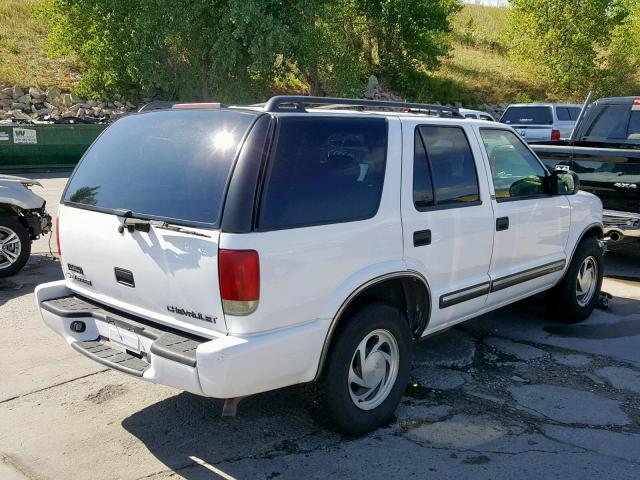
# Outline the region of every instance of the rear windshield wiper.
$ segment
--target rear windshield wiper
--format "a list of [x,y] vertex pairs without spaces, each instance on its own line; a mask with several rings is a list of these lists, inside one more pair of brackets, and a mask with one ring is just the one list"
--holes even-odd
[[191,229],[187,229],[177,225],[171,224],[165,221],[157,221],[133,217],[131,212],[126,212],[123,223],[118,228],[118,232],[122,234],[126,228],[131,233],[134,231],[149,232],[152,225],[157,228],[208,238],[210,238],[210,236]]
[[177,225],[166,223],[168,222],[151,222],[151,224],[157,228],[162,229],[183,233],[201,237],[210,238],[210,235],[203,234],[194,230],[184,228]]

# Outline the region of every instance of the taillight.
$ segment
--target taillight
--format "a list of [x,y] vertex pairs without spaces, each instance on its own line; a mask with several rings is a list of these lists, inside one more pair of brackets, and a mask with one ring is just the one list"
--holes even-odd
[[224,314],[233,315],[247,315],[255,311],[258,305],[260,292],[260,278],[259,257],[257,252],[253,250],[234,250],[220,249],[218,263],[221,295]]
[[56,220],[56,230],[55,228],[58,255],[61,256],[60,236],[59,233],[59,222],[60,224],[59,216]]
[[557,141],[561,140],[561,135],[559,130],[557,130],[553,129],[551,133],[551,140],[553,141]]

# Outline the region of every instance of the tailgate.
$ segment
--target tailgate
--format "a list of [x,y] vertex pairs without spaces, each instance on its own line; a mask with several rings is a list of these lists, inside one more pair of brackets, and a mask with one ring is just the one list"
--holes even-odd
[[552,127],[544,125],[543,126],[527,125],[511,125],[515,130],[522,138],[528,142],[545,141],[550,141],[551,139]]
[[207,229],[189,229],[203,233],[206,237],[166,230],[153,226],[148,233],[139,231],[117,231],[124,220],[115,215],[61,205],[59,211],[59,235],[62,253],[62,266],[69,288],[85,296],[117,309],[193,333],[210,336],[227,333],[220,298],[218,272],[218,245],[219,231]]

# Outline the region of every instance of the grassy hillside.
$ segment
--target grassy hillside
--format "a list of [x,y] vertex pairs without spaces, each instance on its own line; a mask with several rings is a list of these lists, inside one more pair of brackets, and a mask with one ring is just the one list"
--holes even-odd
[[52,59],[47,57],[46,50],[43,42],[47,33],[46,28],[41,20],[35,19],[32,14],[36,8],[47,0],[0,0],[0,85],[9,85],[51,87],[69,87],[77,76],[74,70],[74,62],[70,59]]
[[475,5],[466,5],[454,21],[454,47],[451,57],[443,62],[441,69],[433,74],[452,80],[459,90],[483,102],[492,103],[539,100],[548,98],[545,84],[525,73],[507,58],[504,46],[500,44],[500,36],[507,24],[508,9],[504,8],[486,7]]
[[[441,69],[430,74],[435,77],[433,84],[425,85],[424,90],[443,100],[461,100],[467,104],[508,102],[518,100],[546,99],[545,86],[521,71],[507,59],[503,48],[499,43],[499,35],[506,25],[507,10],[503,8],[493,8],[467,4],[454,21],[454,49],[450,58],[445,60]],[[32,15],[37,7],[48,0],[0,0],[0,85],[12,85],[69,88],[78,74],[78,68],[72,59],[52,59],[47,57],[44,42],[47,33],[46,26]]]

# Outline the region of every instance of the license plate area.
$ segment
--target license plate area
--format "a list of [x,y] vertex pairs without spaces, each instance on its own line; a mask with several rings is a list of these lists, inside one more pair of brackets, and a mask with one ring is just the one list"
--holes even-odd
[[115,326],[110,326],[109,331],[109,341],[115,345],[122,347],[125,350],[141,354],[142,348],[139,336],[137,334]]

